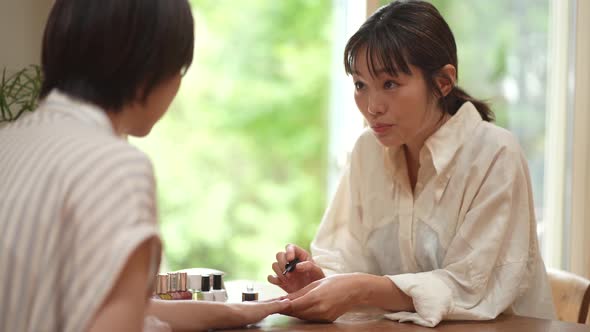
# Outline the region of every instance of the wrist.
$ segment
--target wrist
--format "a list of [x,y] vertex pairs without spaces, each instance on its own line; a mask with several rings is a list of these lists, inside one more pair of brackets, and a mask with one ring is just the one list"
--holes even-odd
[[[405,302],[406,295],[402,293],[388,277],[361,273],[356,273],[355,282],[353,286],[355,291],[354,298],[355,303],[362,305],[366,305],[370,306],[379,307],[386,310],[392,310],[393,307],[398,308],[404,308],[408,307]],[[410,304],[411,302],[411,298],[409,298]],[[404,297],[403,302],[401,297]]]
[[362,305],[366,305],[370,304],[370,299],[372,291],[371,289],[373,285],[372,280],[374,276],[369,274],[361,273],[351,273],[351,275],[353,282],[351,286],[352,290],[353,297],[352,301],[356,304]]

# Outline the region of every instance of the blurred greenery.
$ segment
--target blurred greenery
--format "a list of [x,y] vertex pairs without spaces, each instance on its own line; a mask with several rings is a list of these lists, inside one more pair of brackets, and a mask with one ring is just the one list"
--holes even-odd
[[[196,44],[194,61],[170,110],[148,138],[132,141],[149,154],[154,162],[158,186],[158,196],[167,268],[209,267],[227,271],[229,279],[264,279],[270,272],[275,253],[290,241],[308,247],[325,208],[331,54],[333,42],[332,15],[333,0],[251,0],[244,2],[225,0],[192,0],[196,24]],[[497,115],[497,123],[513,131],[519,138],[529,160],[537,205],[542,208],[547,47],[548,0],[488,1],[433,0],[453,30],[458,43],[460,84],[476,97],[490,100]]]
[[132,141],[149,154],[154,162],[158,186],[160,214],[168,268],[209,267],[226,271],[230,279],[244,278],[263,280],[270,272],[275,253],[291,242],[308,247],[325,207],[327,144],[327,125],[331,39],[331,1],[301,0],[278,1],[252,0],[243,3],[230,0],[193,0],[196,45],[194,61],[170,110],[148,138]]

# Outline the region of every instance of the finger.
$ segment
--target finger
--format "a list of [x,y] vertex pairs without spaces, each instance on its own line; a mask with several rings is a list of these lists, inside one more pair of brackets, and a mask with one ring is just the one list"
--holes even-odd
[[[271,303],[285,301],[289,301],[290,304],[290,301],[287,297],[288,296],[283,296],[279,297],[265,300],[255,301],[247,302],[250,303]],[[290,310],[290,305],[289,305],[287,309],[288,310]],[[284,310],[282,311],[287,311],[285,310]]]
[[276,313],[290,309],[291,304],[291,300],[285,299],[280,301],[264,302],[260,302],[256,304],[256,305],[261,307],[265,316],[275,313]]
[[286,282],[287,280],[285,276],[283,274],[283,269],[278,265],[280,264],[276,262],[272,264],[272,268],[276,275],[282,282]]
[[270,299],[259,301],[260,302],[265,303],[277,301],[281,301],[287,299],[288,299],[286,295],[284,296],[282,296]]
[[303,261],[305,262],[298,263],[295,267],[295,271],[300,272],[318,272],[321,270],[314,262],[308,261]]
[[331,310],[326,311],[326,303],[323,304],[314,297],[312,294],[302,297],[297,300],[291,301],[290,307],[291,309],[290,314],[295,317],[306,320],[310,321],[319,322],[332,322],[338,317],[331,317],[332,315]]
[[314,282],[305,287],[298,290],[294,292],[287,295],[288,299],[293,300],[299,298],[303,296],[312,290],[316,287],[317,287],[318,283]]
[[302,314],[307,313],[310,309],[314,307],[313,298],[310,294],[301,294],[303,295],[293,300],[291,300],[290,305],[291,311],[295,313]]
[[276,255],[276,260],[281,270],[280,271],[281,275],[285,268],[285,265],[288,263],[285,252],[278,252]]
[[283,282],[276,276],[268,275],[267,279],[270,283],[278,286],[281,287],[283,286]]
[[293,260],[298,257],[300,261],[305,261],[312,260],[309,258],[311,258],[308,252],[304,249],[296,245],[292,244],[288,244],[286,247],[286,258],[289,262]]

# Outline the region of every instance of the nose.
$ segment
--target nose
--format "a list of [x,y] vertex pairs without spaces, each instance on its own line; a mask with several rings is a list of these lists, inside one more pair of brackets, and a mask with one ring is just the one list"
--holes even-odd
[[386,111],[386,106],[382,99],[377,95],[375,94],[371,96],[369,96],[369,100],[367,108],[367,112],[371,115],[374,116],[378,116],[384,114]]

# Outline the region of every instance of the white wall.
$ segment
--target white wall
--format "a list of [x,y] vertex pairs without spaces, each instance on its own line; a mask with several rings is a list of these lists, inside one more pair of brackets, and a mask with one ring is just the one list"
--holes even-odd
[[44,26],[52,4],[54,0],[0,0],[0,68],[6,67],[10,70],[17,70],[29,64],[39,64],[40,60],[42,38]]

